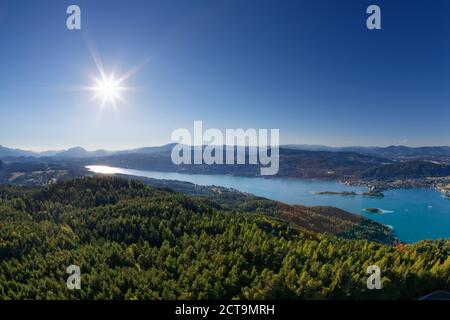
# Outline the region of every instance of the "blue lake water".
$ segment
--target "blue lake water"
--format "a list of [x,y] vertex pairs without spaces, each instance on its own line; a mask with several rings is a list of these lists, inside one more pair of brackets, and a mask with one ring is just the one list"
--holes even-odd
[[[200,185],[213,185],[233,188],[260,196],[290,204],[300,204],[309,206],[320,205],[325,205],[337,207],[353,213],[361,214],[386,225],[393,227],[398,237],[405,242],[413,242],[426,239],[450,238],[450,201],[437,191],[429,189],[403,189],[384,191],[385,198],[378,198],[364,197],[360,195],[354,196],[330,195],[317,195],[316,192],[325,191],[353,191],[361,193],[367,190],[362,187],[355,187],[343,185],[337,182],[329,181],[316,181],[281,178],[260,178],[240,177],[224,175],[194,175],[178,173],[160,172],[147,171],[100,166],[88,166],[92,172],[112,174],[116,173],[160,179],[185,181]],[[364,208],[379,208],[383,210],[382,214],[365,212]]]

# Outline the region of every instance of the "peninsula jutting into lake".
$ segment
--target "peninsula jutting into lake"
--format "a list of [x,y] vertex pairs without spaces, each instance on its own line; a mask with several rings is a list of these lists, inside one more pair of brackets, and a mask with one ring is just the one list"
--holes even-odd
[[[337,207],[352,213],[360,214],[386,225],[393,227],[400,240],[410,242],[429,239],[446,238],[450,237],[450,202],[433,189],[427,188],[417,188],[395,189],[384,191],[384,197],[362,196],[368,189],[361,187],[347,186],[336,181],[304,179],[280,178],[243,177],[224,175],[209,175],[148,171],[102,166],[88,166],[90,171],[102,174],[118,174],[176,181],[184,181],[203,186],[220,186],[234,189],[270,199],[277,200],[291,204],[300,204],[310,206],[330,206]],[[379,213],[384,213],[374,215],[366,210],[368,208],[382,208]],[[336,190],[331,193],[327,190]]]

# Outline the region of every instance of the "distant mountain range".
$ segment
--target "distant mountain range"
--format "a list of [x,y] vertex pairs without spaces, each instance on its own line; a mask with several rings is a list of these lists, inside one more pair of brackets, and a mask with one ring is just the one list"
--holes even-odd
[[[429,160],[436,159],[442,159],[450,161],[450,146],[415,147],[399,146],[377,147],[362,147],[358,146],[344,147],[334,147],[319,145],[290,144],[281,146],[281,148],[286,149],[309,151],[346,152],[356,153],[386,158],[394,160],[403,159],[413,159],[418,160],[425,159]],[[131,154],[155,154],[169,151],[173,148],[174,144],[168,144],[163,146],[151,147],[146,147],[134,149],[118,151],[110,151],[104,150],[88,151],[81,147],[76,147],[65,150],[37,152],[30,151],[5,147],[0,145],[0,158],[13,157],[45,157],[68,158],[93,158],[110,156],[114,155]]]
[[[278,176],[282,177],[322,179],[336,180],[341,179],[362,179],[369,180],[402,179],[409,179],[450,176],[450,147],[430,147],[412,148],[403,146],[379,147],[354,147],[338,148],[322,146],[289,145],[280,147],[280,164]],[[5,177],[11,177],[11,174],[28,171],[23,168],[30,168],[30,172],[42,170],[38,165],[65,170],[70,169],[74,176],[78,175],[81,169],[88,165],[106,165],[124,168],[157,171],[197,174],[226,174],[238,176],[259,176],[261,167],[257,164],[237,165],[191,165],[187,164],[175,165],[171,159],[171,153],[174,143],[157,147],[150,147],[120,151],[108,151],[104,150],[90,151],[77,147],[62,151],[54,151],[39,153],[10,148],[0,147],[0,158],[5,164],[2,170]],[[26,179],[27,175],[20,178]]]
[[168,144],[163,146],[153,147],[146,147],[134,149],[119,151],[112,151],[102,150],[88,151],[81,147],[74,147],[66,150],[54,151],[49,151],[37,152],[5,147],[0,145],[0,158],[29,157],[41,158],[42,157],[65,158],[96,158],[109,156],[113,155],[128,154],[153,154],[170,150],[172,150],[174,144]]
[[38,154],[34,152],[21,150],[22,149],[15,149],[4,147],[0,145],[0,157],[21,157],[38,156]]
[[393,159],[408,158],[414,158],[418,160],[418,158],[450,158],[450,146],[415,147],[399,146],[377,147],[362,147],[358,146],[348,147],[333,147],[317,145],[285,145],[282,147],[286,148],[299,150],[320,151],[343,152],[354,152],[362,154],[371,155]]

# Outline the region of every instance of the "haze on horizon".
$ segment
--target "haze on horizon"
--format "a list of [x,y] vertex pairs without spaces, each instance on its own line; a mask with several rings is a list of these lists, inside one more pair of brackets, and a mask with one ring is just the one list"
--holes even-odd
[[[146,148],[156,148],[161,147],[172,144],[171,142],[166,144],[160,145],[134,146],[121,149],[117,149],[99,148],[89,149],[82,146],[70,146],[58,148],[34,148],[36,149],[29,148],[17,147],[13,146],[13,147],[0,144],[0,147],[16,150],[19,150],[29,152],[33,152],[38,154],[53,153],[63,152],[68,150],[80,148],[86,151],[90,152],[101,151],[112,152],[129,151]],[[417,148],[428,147],[445,147],[450,148],[450,145],[428,145],[420,146],[398,145],[369,146],[353,145],[344,145],[340,146],[324,145],[302,144],[283,144],[279,147],[291,147],[295,146],[299,148],[303,147],[306,149],[311,149],[318,148],[316,149],[338,148],[376,148],[399,147]]]
[[[34,151],[62,150],[77,146],[90,150],[123,150],[168,144],[173,130],[181,128],[193,129],[194,120],[202,120],[206,128],[280,128],[281,144],[301,144],[335,146],[450,146],[450,58],[448,14],[450,7],[449,1],[438,0],[430,7],[427,1],[376,1],[382,10],[382,31],[368,31],[365,26],[367,1],[357,0],[339,2],[322,0],[250,1],[226,0],[189,2],[178,0],[131,0],[125,5],[121,0],[76,0],[82,11],[82,31],[68,31],[65,25],[67,1],[42,0],[38,2],[5,0],[0,3],[0,145]],[[133,89],[123,93],[124,101],[118,101],[116,108],[104,106],[88,92],[76,88],[92,86],[92,76],[98,76],[96,57],[101,59],[105,72],[110,74],[114,68],[119,76],[134,71],[123,84]]]

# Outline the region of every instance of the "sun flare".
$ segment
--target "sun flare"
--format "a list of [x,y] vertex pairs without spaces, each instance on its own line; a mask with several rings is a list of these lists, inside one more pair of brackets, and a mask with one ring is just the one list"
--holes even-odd
[[90,51],[98,72],[96,75],[91,74],[90,77],[92,81],[91,85],[75,88],[78,90],[88,91],[92,93],[91,100],[100,100],[99,111],[103,111],[107,107],[111,107],[118,112],[118,101],[127,103],[125,93],[129,91],[134,91],[134,87],[127,86],[126,81],[132,76],[139,71],[140,67],[147,63],[147,60],[140,64],[133,67],[124,73],[117,73],[117,66],[113,65],[111,69],[107,71],[104,67],[104,65],[100,56],[93,46],[89,46]]
[[102,74],[101,78],[95,79],[95,85],[91,88],[95,93],[94,98],[98,98],[102,100],[102,107],[109,103],[116,107],[117,100],[123,100],[121,93],[126,90],[126,87],[122,86],[122,80],[115,78],[114,74],[107,76]]

